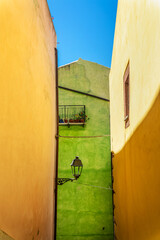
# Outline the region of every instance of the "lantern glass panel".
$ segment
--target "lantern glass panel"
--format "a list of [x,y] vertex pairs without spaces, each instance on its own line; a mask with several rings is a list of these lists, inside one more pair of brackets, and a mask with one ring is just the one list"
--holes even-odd
[[79,177],[79,167],[78,166],[73,168],[75,168],[75,177]]
[[72,162],[71,164],[72,174],[75,178],[78,178],[81,174],[83,166],[83,165],[80,159],[78,158],[80,157],[76,157]]

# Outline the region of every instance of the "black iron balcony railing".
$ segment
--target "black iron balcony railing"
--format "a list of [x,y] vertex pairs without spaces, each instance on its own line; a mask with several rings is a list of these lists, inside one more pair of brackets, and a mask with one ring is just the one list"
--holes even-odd
[[85,113],[85,105],[59,105],[59,125],[85,125],[87,118],[86,114]]

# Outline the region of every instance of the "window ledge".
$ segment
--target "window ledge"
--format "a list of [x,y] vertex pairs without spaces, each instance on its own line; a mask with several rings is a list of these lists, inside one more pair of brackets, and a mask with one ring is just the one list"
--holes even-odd
[[85,122],[73,123],[67,122],[69,123],[59,123],[60,126],[64,126],[73,125],[86,125],[86,123]]

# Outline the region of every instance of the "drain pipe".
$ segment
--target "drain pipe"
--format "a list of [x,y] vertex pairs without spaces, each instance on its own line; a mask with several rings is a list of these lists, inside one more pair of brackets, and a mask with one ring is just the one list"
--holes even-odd
[[[56,161],[55,178],[55,203],[54,210],[55,208],[54,223],[54,239],[52,240],[56,240],[57,228],[57,193],[58,189],[56,188],[58,188],[57,184],[58,172],[58,150],[59,142],[59,138],[56,137]],[[59,135],[59,119],[58,115],[59,116],[58,99],[58,59],[57,48],[55,48],[55,64],[56,62],[55,66],[56,70],[55,68],[56,80],[56,136]]]
[[111,169],[112,183],[112,199],[113,213],[113,228],[114,240],[116,240],[117,239],[115,233],[115,225],[117,225],[115,220],[114,211],[115,209],[114,196],[115,193],[113,185],[114,183],[113,169],[114,171],[113,163],[114,153],[112,150],[111,155]]

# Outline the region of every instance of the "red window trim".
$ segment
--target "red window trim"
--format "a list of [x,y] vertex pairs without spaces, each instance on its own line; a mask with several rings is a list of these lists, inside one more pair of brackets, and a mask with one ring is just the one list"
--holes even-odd
[[128,62],[124,75],[123,80],[124,96],[124,114],[125,128],[129,127],[130,123],[130,118],[129,114],[130,108],[130,67],[129,62]]

